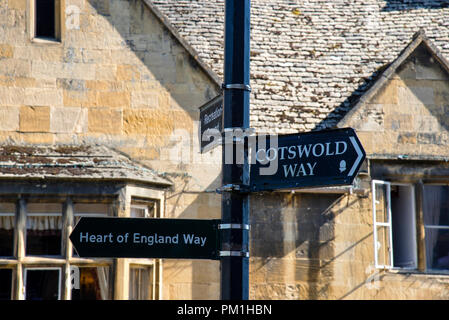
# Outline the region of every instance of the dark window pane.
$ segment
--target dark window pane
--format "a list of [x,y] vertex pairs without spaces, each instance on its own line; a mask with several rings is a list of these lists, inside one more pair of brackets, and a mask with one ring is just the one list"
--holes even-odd
[[0,215],[0,256],[13,256],[13,246],[14,238],[13,240],[14,233],[15,217],[11,215]]
[[13,256],[14,229],[15,227],[15,203],[0,202],[0,256]]
[[26,269],[26,300],[59,300],[59,278],[60,270],[40,270]]
[[36,14],[36,37],[55,38],[55,0],[36,0],[35,12]]
[[423,201],[423,205],[424,225],[442,225],[449,226],[449,186],[427,185],[424,186]]
[[61,255],[61,230],[27,230],[26,255]]
[[449,270],[449,230],[445,229],[437,229],[425,228],[426,242],[426,246],[427,268],[437,270]]
[[72,300],[104,300],[108,299],[109,283],[109,267],[79,267],[79,284],[78,288],[72,286]]
[[11,298],[12,278],[12,270],[10,269],[0,269],[0,300],[10,300]]
[[26,225],[27,229],[26,240],[26,255],[61,255],[61,248],[62,214],[62,204],[58,203],[31,203],[27,205],[27,220]]
[[425,185],[423,195],[423,212],[425,228],[426,256],[427,269],[440,270],[449,270],[449,231],[447,228],[449,225],[449,186],[441,185]]

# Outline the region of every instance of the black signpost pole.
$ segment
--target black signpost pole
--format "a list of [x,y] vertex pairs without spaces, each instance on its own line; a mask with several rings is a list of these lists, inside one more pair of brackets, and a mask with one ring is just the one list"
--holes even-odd
[[[249,295],[249,227],[249,194],[242,192],[243,186],[249,185],[249,174],[248,153],[245,146],[243,160],[238,152],[238,143],[241,147],[242,140],[231,134],[236,130],[244,130],[249,128],[250,72],[249,64],[250,60],[249,42],[250,38],[250,0],[225,0],[225,39],[224,62],[224,105],[223,126],[224,130],[222,182],[222,214],[221,235],[222,247],[220,252],[221,268],[221,300],[247,300]],[[231,150],[233,154],[232,159],[225,153]],[[233,136],[233,139],[226,139],[227,136]]]

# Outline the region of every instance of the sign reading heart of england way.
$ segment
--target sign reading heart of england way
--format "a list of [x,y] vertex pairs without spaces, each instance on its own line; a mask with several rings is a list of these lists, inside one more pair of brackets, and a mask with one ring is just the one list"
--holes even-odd
[[105,258],[150,258],[203,259],[219,259],[219,247],[218,228],[219,220],[168,219],[132,218],[96,218],[82,217],[70,235],[70,239],[80,257]]
[[267,190],[346,185],[351,185],[358,171],[366,156],[365,152],[352,127],[343,129],[329,130],[277,136],[277,147],[271,138],[266,140],[266,146],[260,147],[260,141],[252,152],[252,157],[256,158],[256,162],[250,166],[250,191],[262,191]]

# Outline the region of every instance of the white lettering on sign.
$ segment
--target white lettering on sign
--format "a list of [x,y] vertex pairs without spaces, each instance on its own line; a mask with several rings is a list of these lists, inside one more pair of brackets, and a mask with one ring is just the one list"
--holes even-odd
[[206,241],[206,237],[198,237],[193,234],[184,234],[183,236],[185,244],[194,244],[201,245],[201,247],[203,247]]
[[267,150],[261,148],[257,150],[256,155],[256,159],[263,164],[268,161],[272,161],[279,157],[280,160],[284,160],[287,159],[291,160],[295,158],[301,159],[310,157],[311,155],[317,158],[325,156],[335,156],[343,154],[347,151],[347,143],[344,141],[337,141],[335,142],[322,143],[303,145],[299,145],[287,146],[275,148],[270,148]]
[[95,235],[97,234],[89,234],[87,231],[86,233],[80,232],[80,243],[86,242],[97,243],[104,243],[108,242],[109,243],[113,243],[112,234],[112,233],[107,234],[109,235],[104,234],[100,235],[101,234]]
[[[203,247],[206,243],[207,237],[203,237],[192,234],[181,234],[183,235],[176,234],[172,236],[166,235],[160,235],[156,233],[148,235],[144,235],[139,233],[133,233],[131,239],[134,244],[146,244],[150,246],[161,244],[172,244],[176,245],[180,243],[180,238],[184,245],[197,245]],[[128,239],[129,233],[119,234],[114,239],[113,233],[105,234],[90,234],[87,232],[80,232],[80,243],[128,243]]]
[[[155,244],[179,244],[179,234],[172,236],[163,236],[156,233],[152,235],[142,235],[139,233],[133,233],[133,243],[144,243],[151,246]],[[193,234],[182,234],[182,239],[184,244],[188,244],[199,245],[202,247],[205,245],[207,237],[200,237]]]
[[204,124],[206,125],[216,119],[221,116],[222,112],[222,106],[211,113],[204,116]]
[[[285,146],[274,148],[272,147],[267,149],[261,148],[256,151],[255,155],[258,162],[264,165],[275,160],[286,160],[303,159],[311,157],[318,158],[343,155],[348,149],[348,144],[344,141],[336,141],[334,142],[330,142],[310,144],[300,145]],[[306,162],[302,163],[286,164],[282,165],[283,169],[284,177],[299,177],[314,176],[317,162]],[[340,164],[340,173],[346,170],[346,165]]]
[[293,165],[294,164],[283,165],[284,173],[284,177],[288,177],[289,176],[293,177],[308,176],[313,176],[314,172],[313,171],[317,163],[317,162],[312,163],[314,164],[308,163],[307,162],[305,166],[304,163],[299,164],[297,163]]
[[177,234],[174,236],[166,236],[158,235],[156,232],[155,234],[146,236],[139,233],[134,233],[133,236],[133,243],[142,243],[147,244],[151,246],[155,244],[178,244],[179,240],[179,235]]

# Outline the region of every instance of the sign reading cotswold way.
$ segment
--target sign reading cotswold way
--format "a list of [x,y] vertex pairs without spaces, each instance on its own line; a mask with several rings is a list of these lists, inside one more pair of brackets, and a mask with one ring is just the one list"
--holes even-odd
[[250,191],[256,191],[326,186],[351,185],[358,171],[366,156],[365,152],[353,128],[339,129],[277,136],[277,139],[271,139],[265,142],[263,146],[258,141],[257,148],[253,149],[252,154],[253,159],[250,170]]
[[71,234],[70,239],[80,257],[127,258],[153,258],[218,259],[219,244],[218,231],[219,220],[167,219],[133,218],[94,218],[82,217]]

